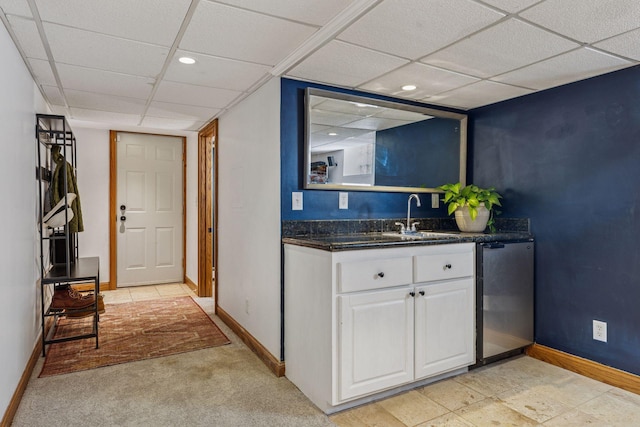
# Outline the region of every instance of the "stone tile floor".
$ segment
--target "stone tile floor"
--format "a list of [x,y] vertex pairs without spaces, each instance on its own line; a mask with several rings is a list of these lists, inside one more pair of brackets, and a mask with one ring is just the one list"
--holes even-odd
[[481,368],[461,375],[370,404],[332,415],[329,419],[339,427],[372,426],[398,427],[413,426],[529,426],[640,426],[640,396],[526,356],[521,356]]
[[[445,380],[382,400],[329,416],[329,420],[339,427],[450,426],[581,426],[640,426],[640,396],[526,356],[522,356],[500,362]],[[209,312],[213,312],[213,298],[197,298],[186,284],[164,285],[132,287],[104,292],[105,303],[122,303],[162,297],[191,296]]]

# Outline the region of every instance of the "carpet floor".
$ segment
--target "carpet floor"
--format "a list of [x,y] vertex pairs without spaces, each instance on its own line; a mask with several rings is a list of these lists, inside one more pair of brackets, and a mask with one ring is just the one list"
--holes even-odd
[[[63,374],[100,367],[153,358],[192,351],[231,343],[230,341],[190,296],[181,298],[161,299],[118,304],[109,304],[105,313],[100,316],[99,329],[99,348],[95,349],[95,339],[92,338],[53,344],[49,346],[40,377]],[[82,319],[71,319],[63,318],[59,320],[55,337],[61,337],[80,334],[91,330],[93,318],[87,317]]]
[[[162,357],[115,365],[102,368],[40,378],[37,376],[45,358],[39,358],[24,394],[11,427],[49,427],[53,426],[78,427],[113,427],[174,427],[178,426],[201,427],[330,427],[335,425],[321,412],[285,377],[276,377],[213,312],[213,299],[194,297],[230,340],[231,344]],[[107,303],[106,308],[108,313],[113,305]]]

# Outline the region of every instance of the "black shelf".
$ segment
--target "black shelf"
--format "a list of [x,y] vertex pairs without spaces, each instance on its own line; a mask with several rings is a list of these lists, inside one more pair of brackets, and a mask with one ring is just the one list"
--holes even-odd
[[[40,240],[41,304],[42,350],[43,358],[46,354],[47,345],[74,340],[94,338],[96,348],[99,347],[98,327],[99,315],[98,311],[99,279],[99,257],[79,258],[77,232],[70,232],[68,224],[54,229],[39,227]],[[65,117],[51,114],[37,114],[35,133],[37,143],[36,176],[38,184],[38,201],[39,223],[42,224],[45,213],[45,196],[53,176],[53,169],[51,151],[52,147],[60,147],[60,153],[65,157],[61,167],[76,169],[76,139]],[[92,283],[95,300],[91,306],[78,310],[57,310],[45,305],[46,289],[52,290],[51,295],[55,294],[57,288],[64,285],[78,284],[80,283]],[[54,338],[59,319],[66,317],[76,319],[81,319],[86,316],[71,316],[83,313],[93,317],[91,332],[69,336]],[[53,323],[47,333],[47,320],[53,317]],[[64,186],[68,188],[66,175],[64,171]],[[56,254],[63,257],[62,261],[56,258]],[[64,247],[59,249],[58,243]]]
[[100,287],[98,281],[99,279],[99,257],[83,257],[75,259],[75,262],[70,264],[70,270],[67,274],[67,264],[54,264],[51,269],[47,272],[43,278],[43,283],[79,282],[96,281],[96,286]]

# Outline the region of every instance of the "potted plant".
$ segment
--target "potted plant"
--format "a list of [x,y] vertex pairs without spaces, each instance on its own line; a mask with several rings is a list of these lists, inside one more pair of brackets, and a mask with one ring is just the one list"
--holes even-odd
[[460,230],[464,232],[483,232],[488,225],[491,232],[495,232],[494,215],[501,213],[493,208],[501,205],[500,199],[503,197],[496,192],[494,187],[484,188],[471,184],[461,188],[461,182],[453,184],[445,184],[438,187],[438,189],[444,191],[444,203],[448,205],[448,214],[450,215],[455,212],[455,216],[456,222]]

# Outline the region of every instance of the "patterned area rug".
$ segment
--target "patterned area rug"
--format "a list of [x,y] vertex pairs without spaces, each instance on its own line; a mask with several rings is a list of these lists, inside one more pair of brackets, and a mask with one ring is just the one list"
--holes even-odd
[[[48,346],[47,353],[40,377],[50,376],[180,353],[228,344],[230,342],[209,317],[191,297],[179,297],[136,302],[106,305],[106,313],[100,315],[99,330],[99,348],[95,349],[95,338],[91,338],[52,344]],[[60,318],[55,338],[91,332],[93,317],[77,319]]]

